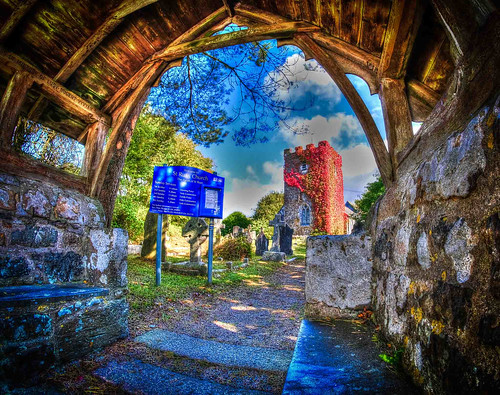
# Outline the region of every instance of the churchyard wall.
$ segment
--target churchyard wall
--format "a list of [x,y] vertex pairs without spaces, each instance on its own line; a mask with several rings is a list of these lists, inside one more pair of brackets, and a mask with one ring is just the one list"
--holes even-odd
[[128,234],[125,230],[106,228],[103,209],[98,200],[87,197],[77,192],[36,180],[0,173],[0,378],[11,380],[29,376],[58,362],[74,359],[98,347],[106,345],[127,334],[128,305],[125,298],[127,282],[127,254]]

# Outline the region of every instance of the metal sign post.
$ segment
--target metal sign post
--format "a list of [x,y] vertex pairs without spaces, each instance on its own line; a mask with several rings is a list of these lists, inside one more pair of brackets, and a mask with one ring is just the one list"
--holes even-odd
[[156,286],[160,286],[161,282],[161,269],[162,247],[162,230],[163,216],[162,214],[158,214],[157,220],[157,224],[156,257]]
[[214,225],[214,219],[210,217],[209,228],[209,233],[208,260],[208,284],[211,285],[212,283],[212,279],[213,251],[213,247]]

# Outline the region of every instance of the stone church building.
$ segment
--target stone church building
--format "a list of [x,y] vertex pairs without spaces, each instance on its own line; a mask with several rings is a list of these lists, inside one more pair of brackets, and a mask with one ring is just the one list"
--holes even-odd
[[313,144],[308,144],[304,150],[302,146],[296,147],[294,153],[289,149],[284,150],[284,214],[286,223],[294,230],[294,235],[309,235],[319,232],[329,234],[346,234],[346,219],[343,192],[342,158],[327,141],[321,141],[316,148]]

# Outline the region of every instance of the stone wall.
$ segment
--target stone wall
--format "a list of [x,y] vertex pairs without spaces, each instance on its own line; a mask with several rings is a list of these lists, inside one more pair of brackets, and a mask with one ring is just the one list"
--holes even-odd
[[[96,347],[106,345],[127,334],[127,319],[128,309],[125,297],[127,282],[127,254],[128,234],[125,230],[105,228],[104,210],[99,202],[77,192],[61,188],[47,183],[0,173],[0,378],[20,377],[36,373],[40,369],[50,367],[53,362],[66,361],[82,355]],[[18,300],[23,294],[35,290],[30,297],[22,303]],[[80,296],[79,286],[89,293]]]
[[498,350],[500,343],[500,165],[499,106],[489,103],[481,108],[475,115],[440,142],[437,137],[433,148],[430,141],[432,134],[427,137],[428,150],[414,152],[400,171],[400,178],[378,204],[372,228],[375,289],[373,300],[375,314],[386,336],[395,344],[404,349],[404,364],[416,381],[429,392],[438,393],[450,391],[462,394],[465,389],[490,390],[499,385],[500,369]]
[[308,237],[307,245],[305,285],[306,303],[306,316],[313,318],[324,318],[353,317],[370,304],[371,294],[371,279],[372,275],[371,246],[370,238],[363,234],[353,234],[342,236],[322,236]]

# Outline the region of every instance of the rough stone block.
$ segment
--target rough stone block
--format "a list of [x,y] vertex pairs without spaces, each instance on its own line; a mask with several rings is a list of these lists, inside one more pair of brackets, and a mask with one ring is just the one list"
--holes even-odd
[[278,262],[285,261],[286,259],[286,255],[284,252],[266,251],[265,251],[262,256],[261,260],[266,261],[273,261]]
[[0,279],[5,279],[20,278],[29,275],[30,271],[30,267],[29,263],[25,257],[19,256],[15,256],[8,253],[6,254],[0,254]]
[[36,260],[42,261],[48,281],[51,283],[58,282],[62,282],[83,281],[84,267],[82,260],[82,256],[71,251],[66,253],[54,252],[50,252],[38,255],[36,255]]
[[52,329],[52,320],[48,315],[42,314],[23,314],[19,315],[5,315],[0,318],[0,331],[1,335],[0,342],[18,342],[35,339],[41,337],[50,336]]
[[325,316],[352,316],[357,310],[369,305],[371,297],[371,278],[372,274],[371,251],[371,243],[369,237],[363,234],[335,236],[316,236],[307,238],[306,267],[306,314]]
[[53,246],[57,243],[58,237],[58,233],[56,229],[51,227],[26,226],[24,229],[13,231],[11,235],[11,245],[18,246],[22,246],[34,248],[47,247]]

